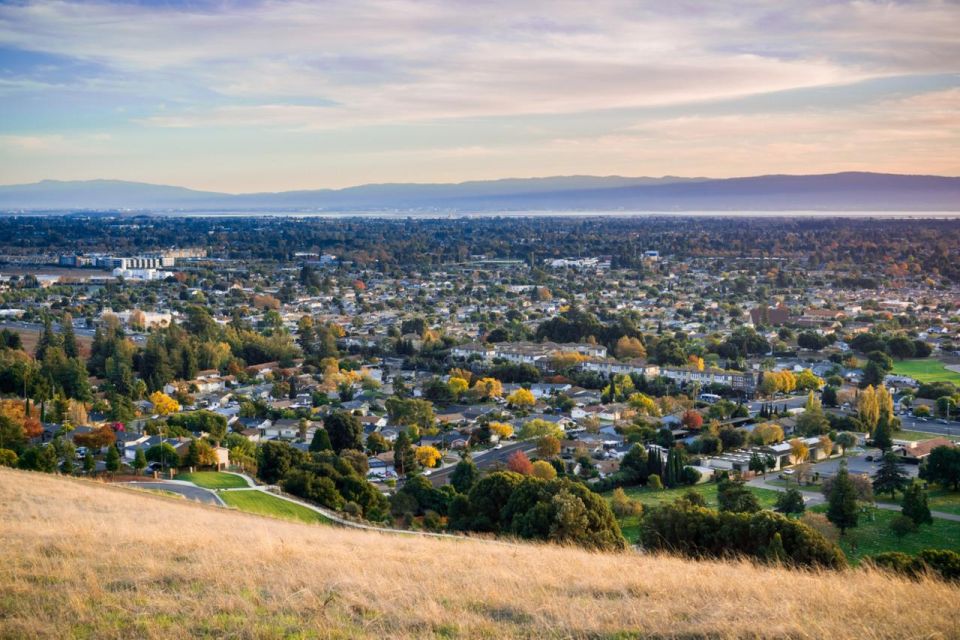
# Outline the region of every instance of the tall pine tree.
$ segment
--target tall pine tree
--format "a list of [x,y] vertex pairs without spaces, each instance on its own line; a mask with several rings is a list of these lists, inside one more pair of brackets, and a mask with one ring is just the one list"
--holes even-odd
[[846,463],[844,460],[840,465],[829,495],[827,517],[832,523],[840,529],[841,536],[845,535],[847,529],[856,527],[858,523],[859,509],[857,503],[855,487],[849,476]]

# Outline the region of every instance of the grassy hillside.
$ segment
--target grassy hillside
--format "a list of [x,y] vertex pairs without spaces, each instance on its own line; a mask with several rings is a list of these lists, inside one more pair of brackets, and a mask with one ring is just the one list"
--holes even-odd
[[736,562],[701,562],[629,553],[606,555],[550,546],[489,544],[478,540],[431,539],[289,523],[78,480],[0,469],[0,638],[153,638],[228,637],[237,638],[328,637],[453,638],[545,637],[604,638],[643,636],[695,638],[783,637],[808,638],[950,637],[960,626],[960,588],[931,581],[914,583],[864,569],[838,573],[796,572]]

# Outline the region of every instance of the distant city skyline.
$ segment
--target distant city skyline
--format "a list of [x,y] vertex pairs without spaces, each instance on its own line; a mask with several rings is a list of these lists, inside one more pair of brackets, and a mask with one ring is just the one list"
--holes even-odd
[[814,174],[848,170],[960,176],[960,4],[949,2],[813,2],[791,5],[747,1],[723,3],[567,2],[300,2],[145,0],[117,2],[0,2],[0,185],[56,180],[120,179],[235,193],[340,187],[381,182],[444,182],[558,175],[682,176],[719,178],[777,173]]

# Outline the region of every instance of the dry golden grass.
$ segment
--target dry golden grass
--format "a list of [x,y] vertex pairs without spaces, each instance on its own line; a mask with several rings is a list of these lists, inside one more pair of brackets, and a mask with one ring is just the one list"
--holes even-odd
[[108,486],[32,473],[0,470],[0,638],[193,638],[379,637],[386,638],[458,637],[599,638],[615,637],[712,638],[950,638],[960,634],[960,588],[932,581],[910,582],[869,570],[830,573],[795,572],[743,563],[703,562],[634,554],[596,554],[577,549],[529,545],[494,545],[475,540],[427,539],[282,522]]

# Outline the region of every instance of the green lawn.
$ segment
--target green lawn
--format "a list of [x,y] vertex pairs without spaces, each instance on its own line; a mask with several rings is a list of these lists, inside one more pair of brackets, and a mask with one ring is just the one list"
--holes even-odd
[[213,489],[242,488],[249,486],[244,478],[233,474],[216,472],[196,472],[192,473],[182,473],[175,476],[175,479],[191,482],[202,488]]
[[[691,489],[701,494],[710,508],[718,508],[717,489],[717,484],[712,482],[699,485],[660,490],[648,489],[644,487],[635,487],[625,488],[625,492],[629,497],[639,500],[646,508],[672,502]],[[620,526],[625,537],[631,542],[636,542],[639,536],[639,517],[628,517],[620,520]],[[748,487],[757,497],[763,508],[773,508],[778,495],[777,491],[767,489]],[[603,495],[609,499],[612,495],[612,491]]]
[[924,358],[895,361],[893,374],[909,376],[923,383],[946,381],[960,385],[960,374],[946,369],[942,362],[934,359]]
[[[900,513],[898,511],[874,509],[872,522],[867,515],[862,514],[857,527],[848,531],[845,537],[840,539],[840,545],[850,561],[857,562],[864,556],[890,551],[899,551],[913,555],[927,548],[948,549],[960,552],[960,522],[936,519],[932,525],[924,525],[916,532],[905,536],[902,540],[898,540],[889,527],[890,521]],[[812,510],[822,512],[826,510],[826,505],[819,505]]]
[[[960,492],[956,492],[937,487],[928,489],[927,493],[928,499],[928,504],[931,511],[936,511],[960,515]],[[878,502],[890,503],[889,496],[885,495],[883,496],[875,496]],[[898,494],[897,499],[891,502],[899,504],[903,494]]]
[[935,434],[916,431],[910,431],[902,429],[901,430],[894,432],[892,436],[894,440],[917,441],[923,441],[938,437],[942,437],[942,434]]
[[228,505],[245,512],[301,522],[325,524],[329,521],[318,513],[302,506],[276,497],[260,491],[252,490],[248,491],[224,491],[217,495]]

